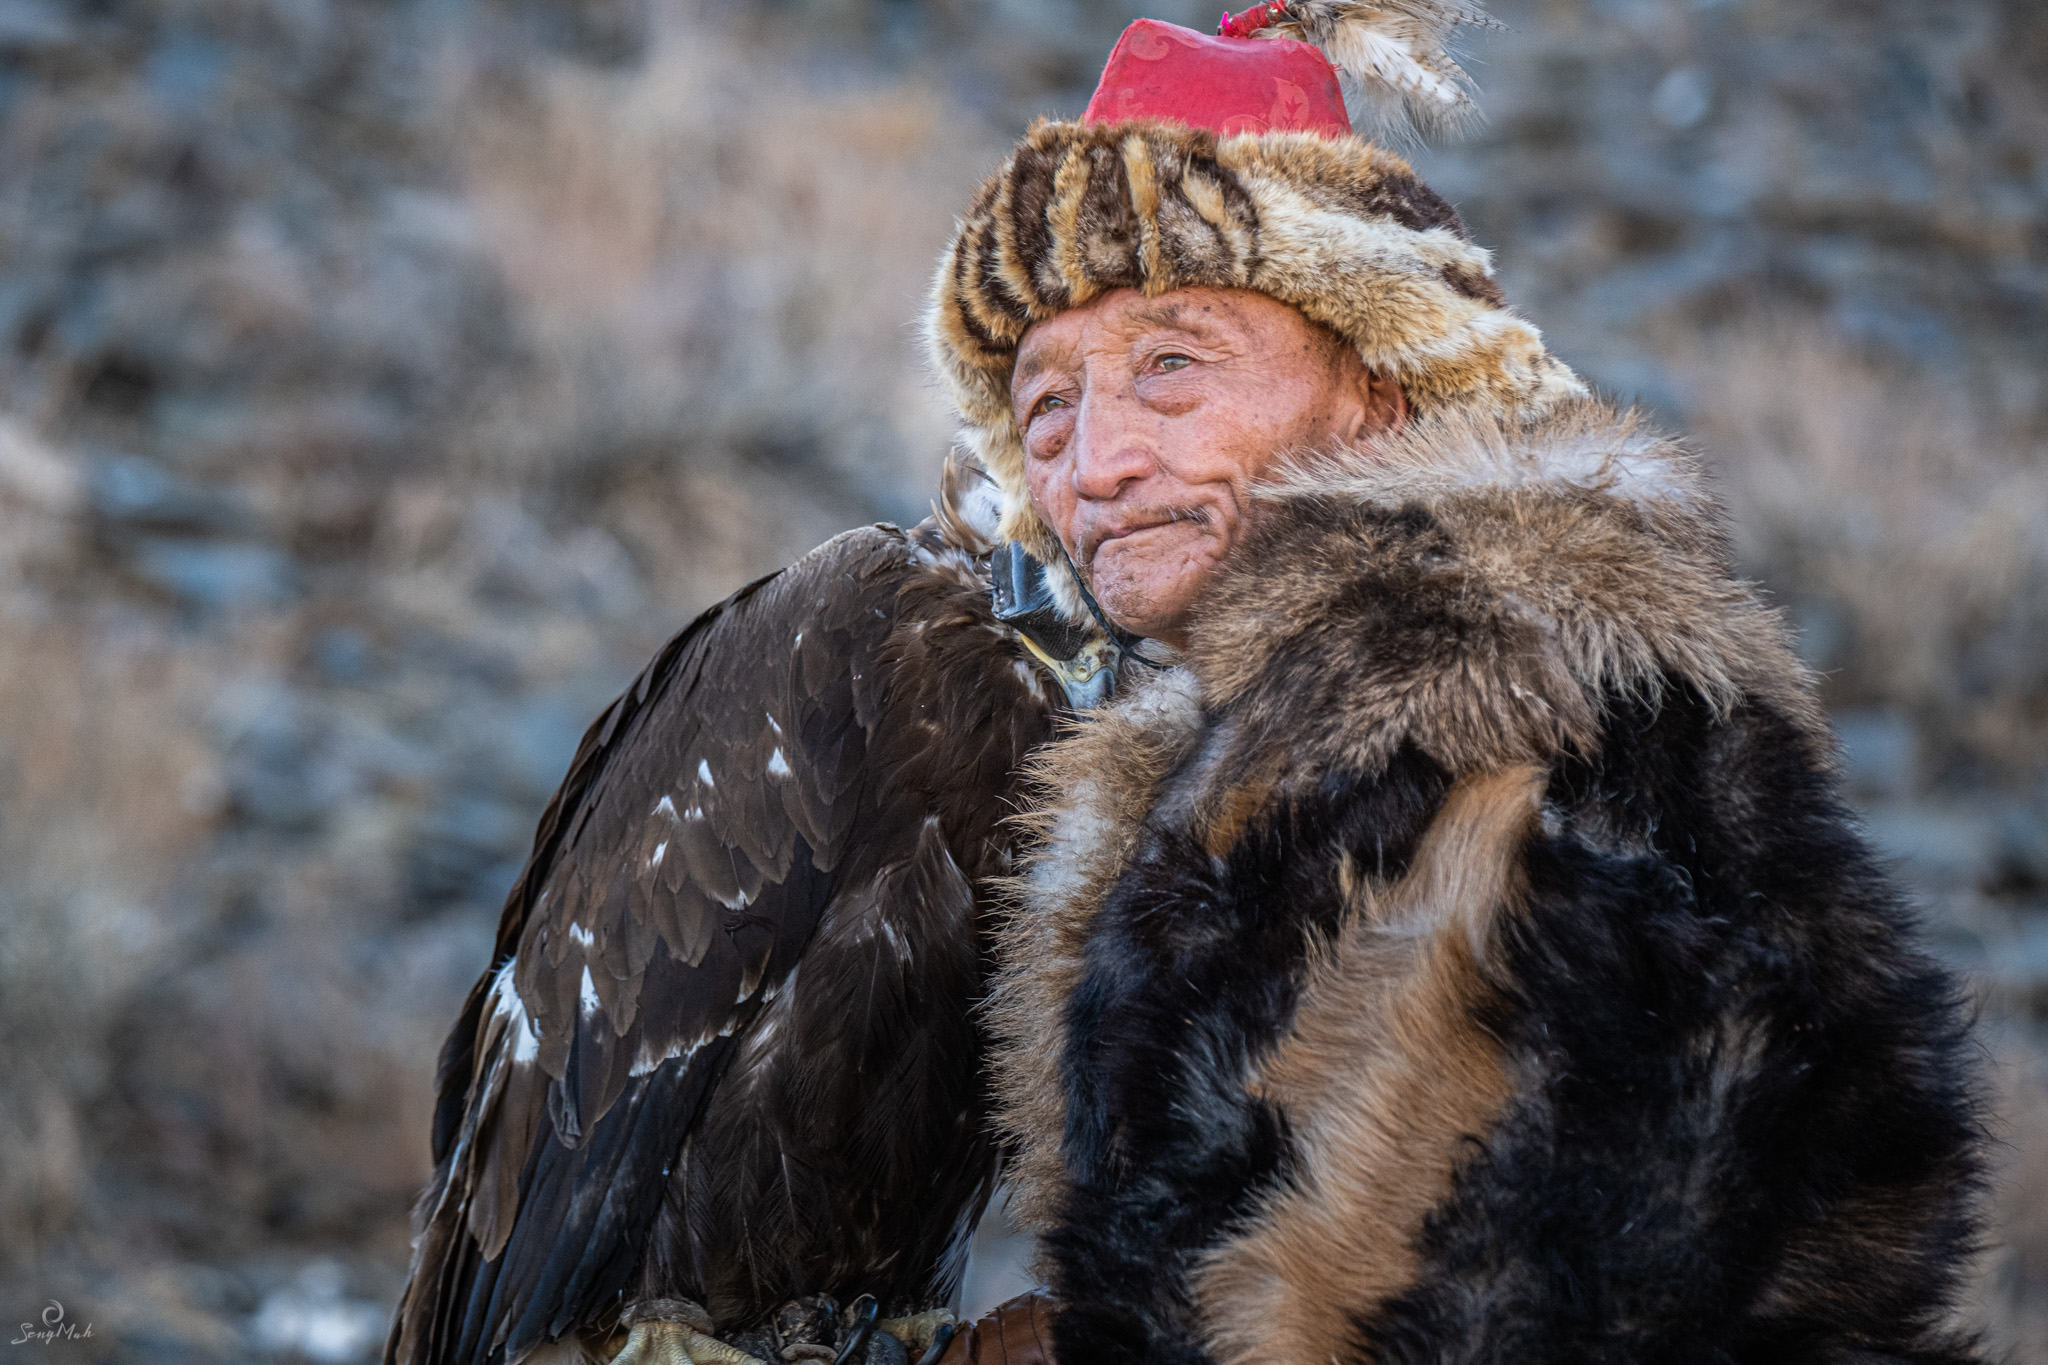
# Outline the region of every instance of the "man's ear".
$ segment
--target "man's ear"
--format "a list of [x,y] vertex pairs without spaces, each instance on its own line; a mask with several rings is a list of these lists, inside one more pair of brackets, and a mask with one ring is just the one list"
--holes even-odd
[[1350,427],[1341,434],[1346,444],[1354,444],[1380,433],[1395,431],[1405,424],[1409,414],[1409,407],[1405,392],[1397,382],[1377,375],[1360,364],[1355,367],[1352,378],[1358,403],[1354,410]]
[[1362,408],[1358,430],[1351,434],[1353,440],[1385,432],[1398,431],[1405,423],[1409,414],[1409,407],[1405,392],[1397,382],[1367,370],[1361,372],[1358,382]]
[[1376,413],[1383,413],[1382,429],[1389,432],[1398,431],[1409,418],[1409,404],[1404,390],[1398,382],[1390,378],[1384,378],[1375,374],[1371,377],[1372,395]]

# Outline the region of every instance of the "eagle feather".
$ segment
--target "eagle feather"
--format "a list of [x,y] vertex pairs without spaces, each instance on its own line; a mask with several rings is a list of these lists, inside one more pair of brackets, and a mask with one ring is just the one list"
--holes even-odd
[[1450,53],[1451,41],[1459,26],[1500,27],[1480,6],[1453,0],[1295,0],[1270,14],[1269,23],[1254,36],[1292,38],[1319,46],[1339,72],[1354,126],[1361,134],[1392,141],[1450,137],[1470,127],[1479,117],[1469,76]]

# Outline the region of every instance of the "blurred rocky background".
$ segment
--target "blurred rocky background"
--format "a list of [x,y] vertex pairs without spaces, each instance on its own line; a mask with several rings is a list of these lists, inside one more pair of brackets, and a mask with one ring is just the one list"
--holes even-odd
[[[1077,111],[1132,3],[1041,0],[0,0],[0,1323],[93,1330],[37,1348],[62,1361],[369,1360],[405,1267],[407,1204],[422,1179],[432,1056],[472,976],[536,818],[589,715],[694,611],[850,523],[921,516],[948,428],[914,345],[923,281],[969,189],[1034,113]],[[1581,372],[1696,432],[1734,513],[1742,559],[1794,616],[1835,711],[1856,796],[1980,999],[1999,1115],[2001,1175],[1973,1320],[2019,1359],[2048,1359],[2048,14],[2033,0],[1496,0],[1507,29],[1472,44],[1488,126],[1417,163],[1497,250],[1507,288]],[[1215,17],[1190,1],[1143,12],[1206,27]]]

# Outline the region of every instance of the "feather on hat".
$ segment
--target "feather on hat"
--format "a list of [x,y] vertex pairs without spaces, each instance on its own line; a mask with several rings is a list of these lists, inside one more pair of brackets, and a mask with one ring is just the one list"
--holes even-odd
[[1439,137],[1463,130],[1478,118],[1469,78],[1451,54],[1452,38],[1460,26],[1500,27],[1479,5],[1432,0],[1276,0],[1224,19],[1219,31],[1230,38],[1289,38],[1314,45],[1331,61],[1350,97],[1351,125],[1361,133],[1378,138]]

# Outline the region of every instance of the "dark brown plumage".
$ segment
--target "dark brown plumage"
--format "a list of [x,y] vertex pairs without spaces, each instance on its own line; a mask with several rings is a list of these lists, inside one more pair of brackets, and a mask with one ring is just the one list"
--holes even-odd
[[414,1267],[386,1352],[393,1365],[516,1362],[544,1341],[601,1338],[630,1303],[684,1297],[708,1306],[721,1332],[742,1329],[798,1294],[875,1295],[889,1314],[925,1309],[948,1296],[994,1174],[973,1011],[986,975],[981,883],[1008,866],[1012,773],[1050,726],[1054,689],[990,612],[984,544],[951,515],[907,533],[886,526],[850,532],[711,609],[675,638],[592,727],[540,825],[530,860],[504,911],[492,964],[473,989],[442,1053],[433,1141],[436,1174],[420,1205]]

